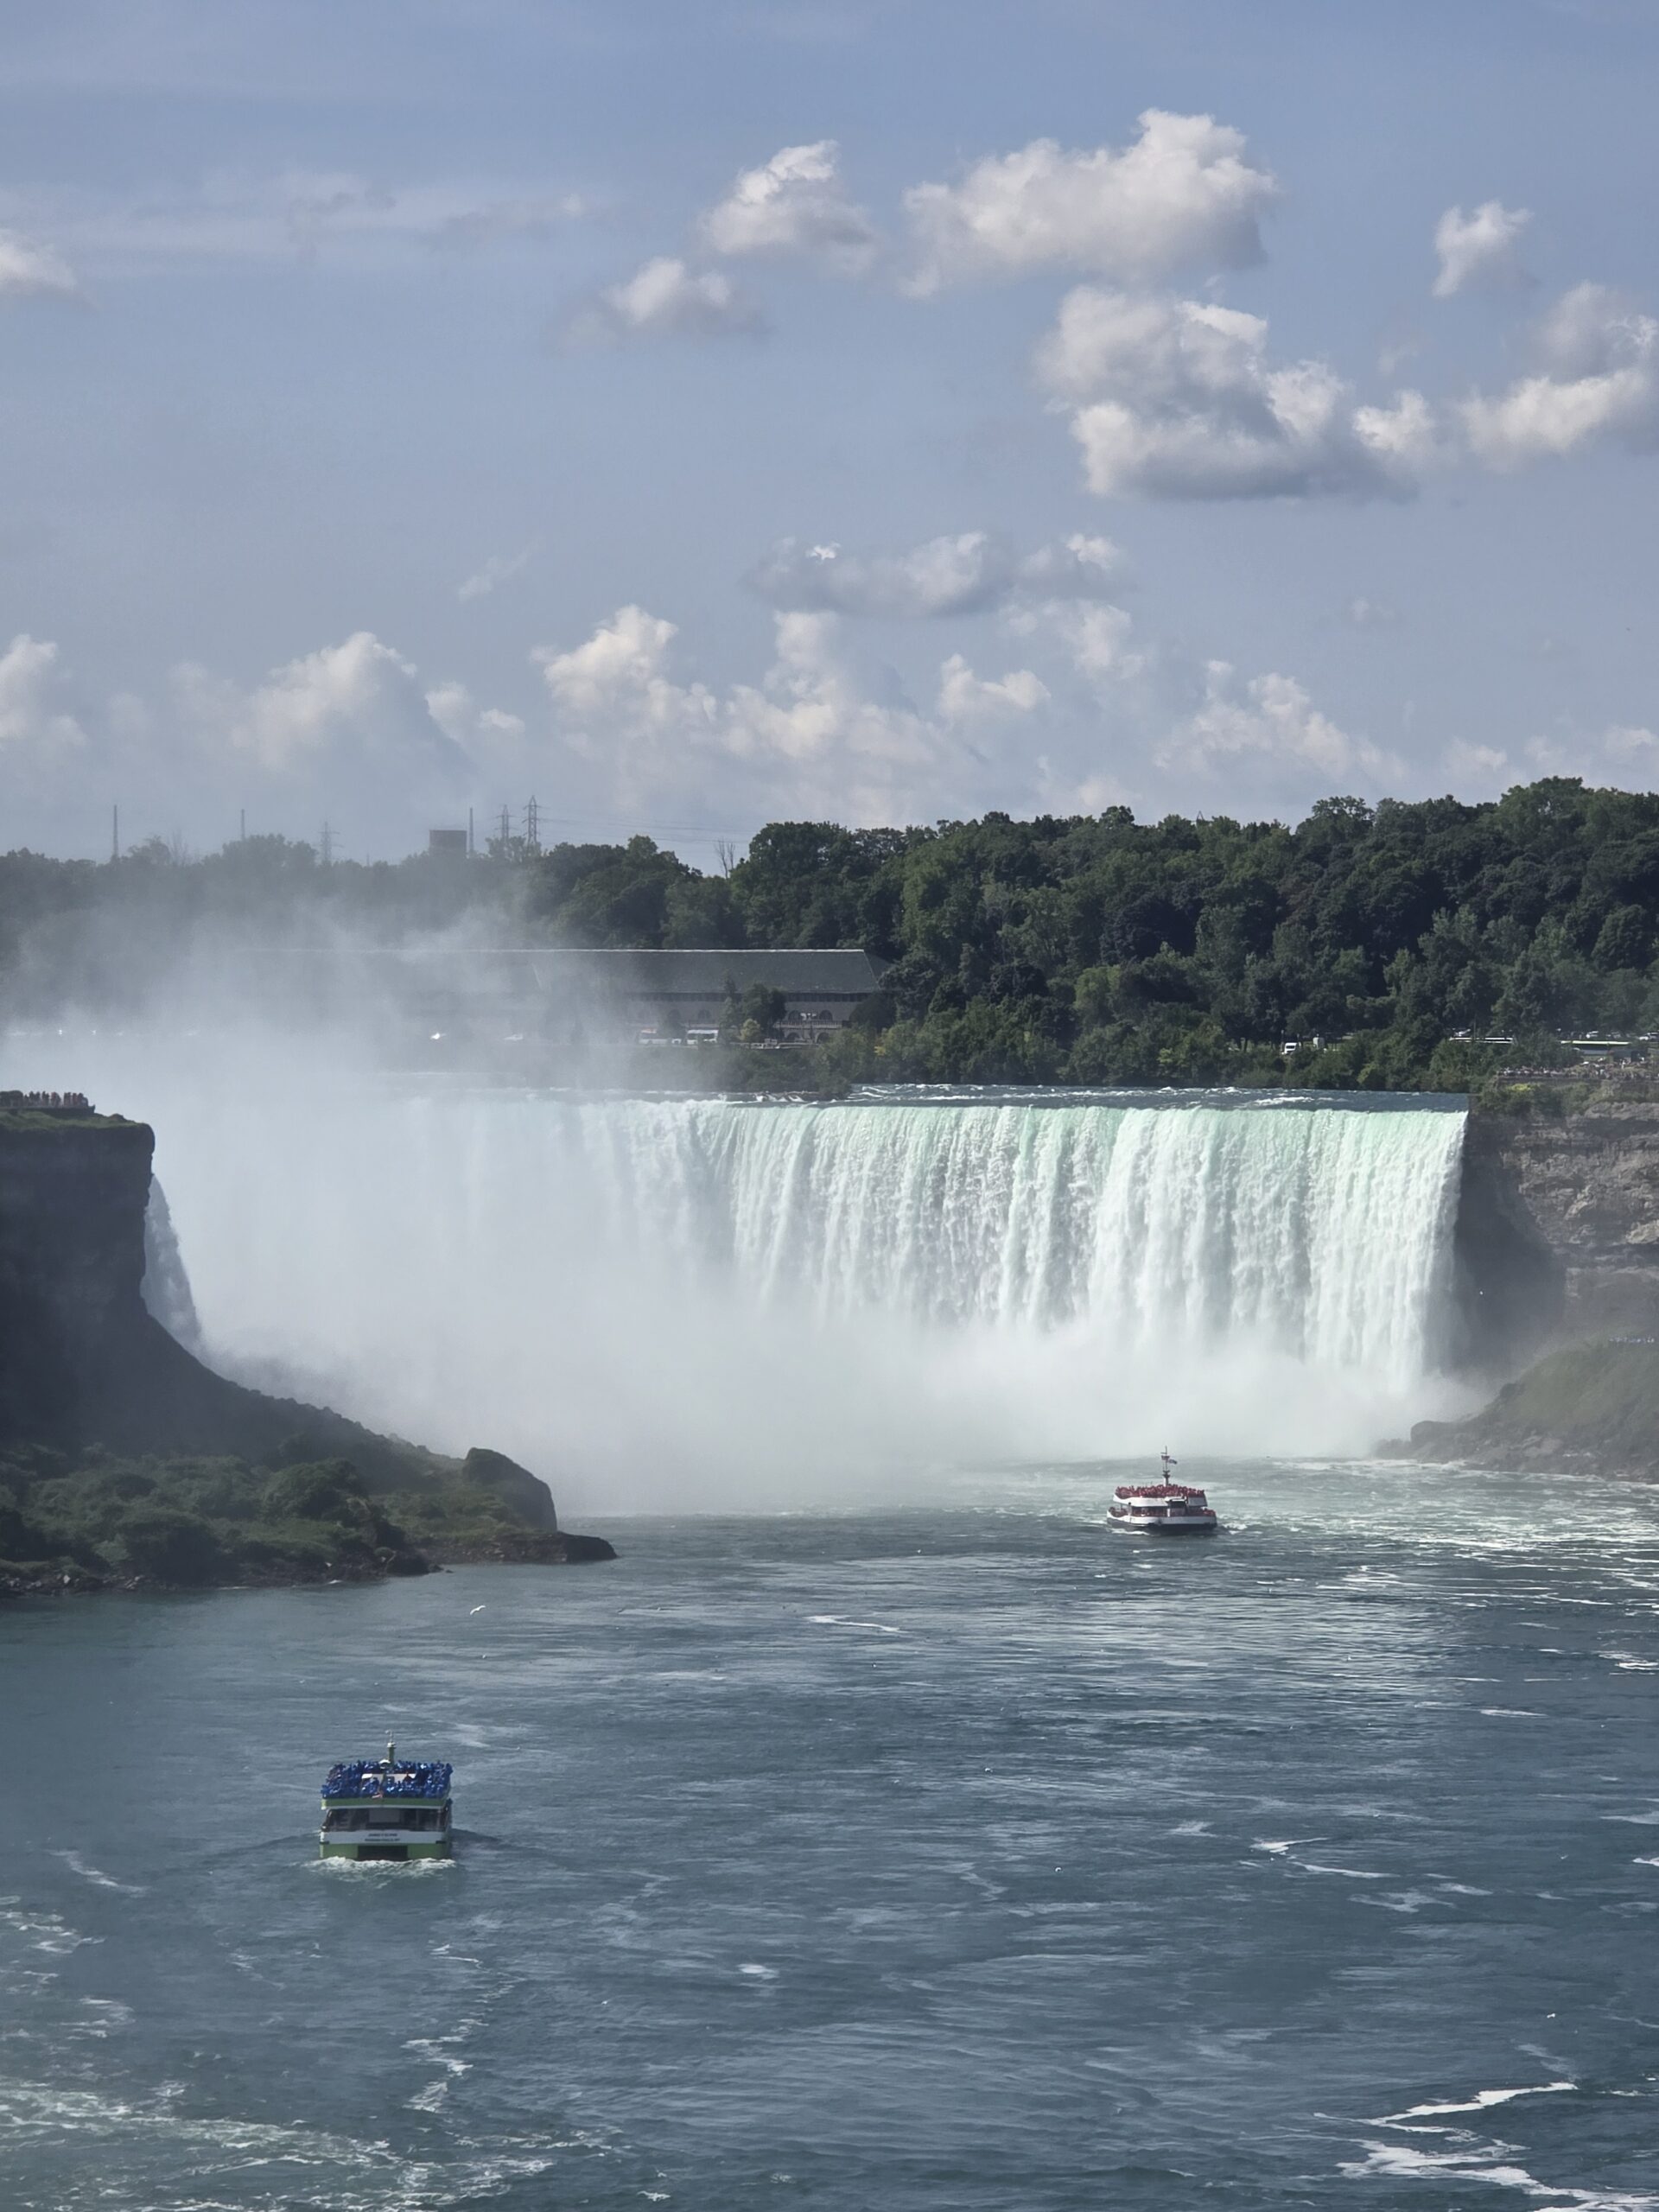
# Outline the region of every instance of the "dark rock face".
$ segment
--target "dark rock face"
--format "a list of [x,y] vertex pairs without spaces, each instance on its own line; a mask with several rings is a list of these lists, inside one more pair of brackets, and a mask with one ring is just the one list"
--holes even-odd
[[0,1434],[56,1436],[71,1430],[87,1396],[98,1388],[109,1359],[143,1313],[140,1294],[153,1137],[143,1125],[86,1120],[40,1128],[0,1126]]
[[493,1491],[508,1503],[530,1527],[554,1532],[558,1527],[553,1498],[546,1484],[505,1455],[480,1446],[469,1449],[461,1468],[462,1479]]
[[[48,1447],[73,1458],[95,1445],[117,1456],[218,1459],[316,1476],[319,1464],[348,1467],[367,1499],[418,1500],[475,1489],[499,1504],[486,1550],[468,1551],[470,1521],[463,1508],[452,1548],[442,1528],[424,1541],[431,1558],[481,1556],[560,1563],[616,1556],[606,1541],[560,1531],[551,1492],[542,1480],[500,1452],[474,1448],[463,1464],[370,1430],[328,1409],[247,1389],[212,1371],[148,1311],[143,1294],[153,1134],[144,1126],[90,1116],[42,1124],[0,1115],[0,1444]],[[398,1536],[378,1572],[423,1572],[426,1561]]]
[[1529,1204],[1528,1177],[1503,1144],[1507,1127],[1471,1115],[1467,1124],[1454,1246],[1459,1328],[1448,1363],[1458,1370],[1497,1376],[1511,1373],[1560,1330],[1567,1307],[1567,1265]]
[[1559,1120],[1471,1116],[1458,1239],[1471,1338],[1471,1365],[1513,1368],[1546,1341],[1603,1335],[1659,1335],[1659,1106],[1612,1100]]

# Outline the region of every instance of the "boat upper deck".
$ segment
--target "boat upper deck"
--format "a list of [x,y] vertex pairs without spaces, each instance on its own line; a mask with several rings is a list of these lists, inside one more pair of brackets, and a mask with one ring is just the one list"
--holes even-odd
[[323,1800],[386,1800],[406,1799],[443,1800],[449,1796],[453,1769],[449,1762],[360,1760],[338,1763],[331,1768],[321,1788]]

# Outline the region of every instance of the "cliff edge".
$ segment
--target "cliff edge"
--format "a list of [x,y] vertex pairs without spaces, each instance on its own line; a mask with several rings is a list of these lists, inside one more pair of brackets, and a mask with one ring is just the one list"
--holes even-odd
[[425,1571],[429,1566],[476,1559],[564,1563],[614,1557],[608,1543],[561,1529],[548,1485],[503,1454],[476,1448],[459,1461],[372,1431],[327,1408],[246,1389],[212,1371],[169,1334],[145,1307],[142,1294],[154,1136],[147,1127],[112,1116],[56,1109],[0,1111],[0,1587],[56,1587],[139,1579],[169,1583],[326,1579]]
[[1659,1332],[1659,1103],[1593,1095],[1578,1111],[1567,1111],[1548,1097],[1518,1113],[1471,1112],[1466,1136],[1458,1245],[1479,1294],[1472,1315],[1476,1364],[1508,1365],[1553,1342]]

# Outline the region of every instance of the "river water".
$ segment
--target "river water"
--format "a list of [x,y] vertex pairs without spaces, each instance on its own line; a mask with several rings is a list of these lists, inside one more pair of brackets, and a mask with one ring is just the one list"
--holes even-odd
[[[1659,2206],[1659,1499],[1630,1487],[1364,1465],[1202,1467],[1230,1526],[1218,1541],[1151,1546],[1101,1527],[1109,1468],[1029,1469],[963,1479],[947,1505],[838,1516],[619,1522],[616,1565],[575,1572],[482,1567],[374,1588],[15,1603],[0,1613],[0,2171],[16,2212],[588,2207],[1178,2208]],[[390,1731],[404,1751],[454,1759],[461,1848],[449,1868],[322,1868],[315,1859],[315,1783],[332,1758],[373,1751]]]

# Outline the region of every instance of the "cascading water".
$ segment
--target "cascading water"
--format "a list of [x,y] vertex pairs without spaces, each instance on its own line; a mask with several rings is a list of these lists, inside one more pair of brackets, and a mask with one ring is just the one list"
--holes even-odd
[[486,1440],[548,1471],[573,1504],[791,1503],[891,1488],[924,1467],[1014,1456],[1127,1456],[1173,1442],[1191,1452],[1360,1452],[1421,1414],[1452,1409],[1441,1365],[1464,1117],[1448,1101],[1244,1102],[1216,1093],[1141,1097],[875,1096],[834,1104],[573,1098],[472,1089],[404,1093],[367,1082],[304,1096],[270,1084],[238,1101],[232,1121],[194,1091],[132,1101],[157,1118],[161,1160],[209,1346],[232,1368],[451,1449]]
[[1357,1368],[1402,1388],[1429,1371],[1444,1314],[1465,1116],[1456,1111],[1273,1105],[915,1102],[888,1098],[845,1104],[779,1107],[633,1103],[575,1109],[582,1153],[607,1165],[615,1198],[638,1229],[653,1220],[721,1256],[753,1297],[795,1301],[825,1322],[875,1306],[921,1322],[1042,1331],[1081,1323],[1120,1345],[1213,1345],[1241,1334],[1317,1366]]

